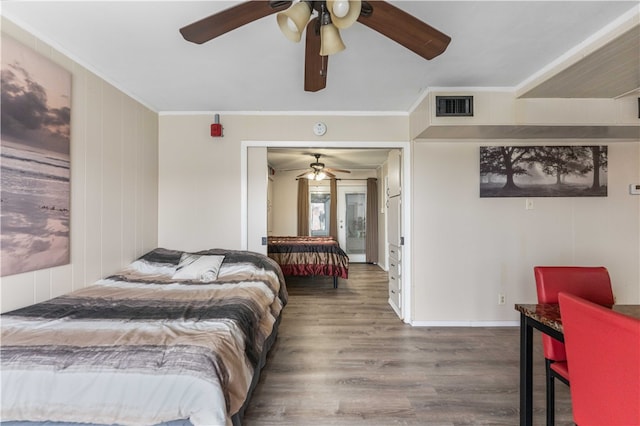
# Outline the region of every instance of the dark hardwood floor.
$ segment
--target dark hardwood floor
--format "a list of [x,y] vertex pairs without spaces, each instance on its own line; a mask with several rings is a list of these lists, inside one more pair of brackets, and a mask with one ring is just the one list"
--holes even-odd
[[[519,327],[492,328],[412,327],[400,321],[387,303],[387,274],[375,265],[351,264],[348,280],[340,280],[339,289],[333,289],[330,278],[287,278],[290,300],[284,312],[279,335],[246,412],[243,426],[272,425],[519,425]],[[545,425],[544,361],[541,352],[540,337],[536,335],[534,367],[534,424]],[[572,425],[569,388],[559,382],[556,386],[556,425]]]

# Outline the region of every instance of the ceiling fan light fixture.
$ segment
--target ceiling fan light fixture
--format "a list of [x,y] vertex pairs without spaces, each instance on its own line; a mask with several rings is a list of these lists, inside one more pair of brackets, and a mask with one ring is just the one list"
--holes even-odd
[[348,0],[328,0],[328,7],[333,16],[338,16],[336,17],[342,18],[348,14],[349,8],[349,4]]
[[327,56],[343,51],[346,47],[343,42],[340,35],[339,30],[333,24],[329,23],[321,26],[320,31],[321,41],[320,56]]
[[302,34],[311,16],[312,10],[311,5],[306,1],[300,1],[300,2],[293,4],[290,8],[283,12],[277,13],[277,22],[283,34],[290,40],[294,42],[300,42]]
[[333,23],[337,28],[342,29],[350,27],[354,23],[355,23],[359,16],[361,11],[362,4],[361,0],[327,0],[327,8],[331,16],[331,19]]
[[320,181],[326,178],[326,174],[322,171],[318,170],[314,170],[316,171],[311,172],[307,175],[307,179],[311,180]]

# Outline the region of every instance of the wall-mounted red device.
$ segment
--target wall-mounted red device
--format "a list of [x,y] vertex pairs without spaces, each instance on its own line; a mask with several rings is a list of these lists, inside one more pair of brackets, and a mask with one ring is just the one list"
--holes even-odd
[[215,117],[214,122],[211,126],[211,136],[214,137],[222,137],[222,126],[219,121],[219,114],[215,114]]

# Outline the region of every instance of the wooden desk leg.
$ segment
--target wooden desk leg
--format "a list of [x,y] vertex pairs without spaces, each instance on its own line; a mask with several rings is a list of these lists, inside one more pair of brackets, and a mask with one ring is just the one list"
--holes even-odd
[[528,324],[527,317],[521,313],[520,348],[520,426],[532,426],[532,421],[533,409],[532,405],[533,395],[532,371],[533,345],[533,327]]

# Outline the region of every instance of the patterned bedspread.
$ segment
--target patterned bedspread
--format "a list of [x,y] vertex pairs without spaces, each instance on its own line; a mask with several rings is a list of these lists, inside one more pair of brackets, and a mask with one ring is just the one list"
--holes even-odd
[[349,256],[340,248],[338,243],[333,237],[289,236],[268,237],[268,256],[276,261],[282,269],[284,275],[301,276],[323,275],[348,279]]
[[188,419],[195,425],[226,425],[244,404],[255,370],[265,360],[263,350],[287,301],[287,294],[282,273],[277,264],[266,256],[242,251],[211,250],[197,254],[225,255],[217,279],[211,282],[172,280],[183,252],[156,249],[137,260],[121,272],[80,290],[2,315],[0,356],[1,392],[0,420],[61,421],[113,424],[149,425],[177,419]]

